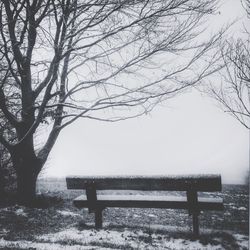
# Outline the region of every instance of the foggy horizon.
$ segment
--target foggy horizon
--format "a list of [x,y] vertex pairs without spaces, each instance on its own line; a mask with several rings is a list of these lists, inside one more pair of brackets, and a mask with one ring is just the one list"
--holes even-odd
[[156,108],[150,115],[116,123],[109,123],[87,120],[80,121],[65,129],[55,146],[40,177],[46,176],[91,175],[173,175],[198,174],[221,174],[223,184],[242,184],[246,182],[249,163],[249,132],[235,119],[221,110],[212,99],[204,96],[193,90],[170,100],[163,106]]

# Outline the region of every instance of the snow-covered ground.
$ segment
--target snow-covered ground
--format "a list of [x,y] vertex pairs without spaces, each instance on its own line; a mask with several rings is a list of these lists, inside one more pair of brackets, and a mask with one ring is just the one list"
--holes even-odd
[[[210,243],[205,245],[198,240],[185,239],[170,237],[167,231],[164,233],[160,233],[146,232],[142,230],[138,230],[126,229],[122,230],[106,229],[99,230],[89,229],[80,230],[74,227],[71,227],[56,233],[44,234],[36,237],[35,241],[27,241],[23,240],[15,241],[10,241],[0,238],[0,248],[7,248],[30,249],[28,248],[53,250],[60,249],[67,249],[72,250],[81,249],[85,250],[90,249],[146,249],[150,250],[159,249],[170,249],[211,250],[217,250],[230,249],[224,247],[224,239],[219,237],[213,239],[213,244]],[[240,234],[234,234],[233,236],[236,240],[238,247],[237,249],[248,249],[248,237]],[[170,227],[168,231],[173,231]]]
[[[241,250],[249,250],[248,244],[249,240],[248,233],[248,190],[242,187],[232,186],[228,186],[221,195],[224,200],[225,210],[222,212],[201,212],[200,221],[200,228],[201,236],[196,240],[192,235],[192,220],[188,215],[187,211],[147,209],[124,209],[116,208],[106,209],[103,214],[103,221],[104,226],[102,230],[94,230],[94,218],[93,214],[89,214],[87,209],[79,210],[72,206],[72,199],[80,194],[76,193],[69,194],[63,189],[60,194],[67,199],[61,200],[56,198],[48,200],[54,204],[46,209],[36,208],[30,208],[16,205],[0,208],[0,249],[33,249],[42,250],[46,249],[51,250],[63,249],[72,250],[81,249],[85,250],[96,249],[144,249],[148,250],[159,249],[206,250],[224,249]],[[206,197],[213,197],[208,193]]]

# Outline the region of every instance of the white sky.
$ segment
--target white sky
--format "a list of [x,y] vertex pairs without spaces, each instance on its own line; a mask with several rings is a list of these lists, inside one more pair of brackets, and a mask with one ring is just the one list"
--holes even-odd
[[73,175],[120,174],[161,174],[218,173],[222,174],[223,182],[230,183],[238,183],[243,181],[249,165],[249,132],[232,117],[222,112],[219,108],[215,106],[213,100],[201,96],[197,93],[188,93],[172,100],[164,107],[159,107],[149,116],[117,123],[107,123],[89,120],[80,121],[65,129],[61,135],[50,156],[44,174],[56,176]]
[[[90,120],[81,120],[65,129],[60,136],[52,152],[42,175],[57,176],[74,175],[119,174],[160,174],[217,173],[222,174],[222,182],[227,183],[243,183],[249,167],[249,132],[233,118],[224,112],[215,105],[215,101],[196,92],[192,91],[169,101],[163,106],[156,108],[150,115],[135,119],[114,123],[107,123]],[[227,21],[232,21],[234,16],[244,14],[240,1],[230,0],[224,5],[218,18],[218,22],[212,21],[217,24]]]

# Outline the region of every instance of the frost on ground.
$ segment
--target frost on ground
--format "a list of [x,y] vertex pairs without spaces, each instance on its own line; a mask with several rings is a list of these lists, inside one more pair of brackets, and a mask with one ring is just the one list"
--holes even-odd
[[234,234],[234,236],[239,244],[242,248],[242,249],[246,248],[244,249],[249,249],[249,237],[245,235],[238,234]]
[[62,210],[58,210],[57,212],[63,216],[69,216],[76,217],[80,217],[80,215],[76,213],[70,211]]
[[0,213],[7,212],[12,212],[16,214],[17,216],[21,216],[26,217],[28,216],[26,212],[25,211],[26,208],[22,206],[19,206],[15,205],[17,206],[2,208],[0,208]]
[[27,213],[25,213],[23,208],[20,208],[15,211],[15,212],[17,216],[22,216],[27,217]]
[[125,249],[212,249],[222,249],[222,245],[212,246],[209,244],[205,247],[197,241],[192,242],[187,240],[170,238],[158,234],[152,233],[153,234],[146,233],[141,230],[137,231],[133,231],[125,229],[124,231],[106,230],[85,230],[81,231],[74,228],[69,228],[69,229],[59,232],[55,234],[49,234],[38,237],[38,240],[48,242],[60,243],[73,241],[76,243],[86,245],[91,245],[93,246],[97,244],[100,245],[109,246],[113,248],[115,247]]
[[[48,193],[52,196],[47,200],[49,205],[47,208],[29,208],[22,206],[14,205],[7,207],[0,207],[0,249],[34,249],[41,250],[46,249],[50,250],[65,249],[73,250],[80,249],[86,250],[93,249],[147,249],[145,250],[162,249],[199,249],[204,250],[217,249],[248,250],[248,223],[249,219],[248,206],[248,189],[241,186],[226,186],[220,197],[224,199],[225,210],[223,212],[209,211],[201,212],[200,219],[200,229],[201,235],[198,240],[193,238],[192,231],[192,218],[189,217],[187,211],[168,209],[162,209],[108,208],[104,210],[103,215],[104,228],[98,231],[94,229],[94,215],[88,213],[88,209],[79,210],[72,205],[72,200],[83,192],[68,192],[63,189],[57,193]],[[51,184],[52,190],[55,186],[55,180]],[[141,195],[141,193],[136,191],[133,195]],[[173,193],[178,197],[183,194]],[[206,197],[213,197],[210,193]],[[169,195],[169,193],[164,193],[164,195]]]
[[73,245],[74,246],[58,244],[48,243],[41,243],[29,241],[6,241],[2,239],[0,239],[0,249],[27,249],[46,250],[56,250],[60,249],[65,250],[88,250],[103,249],[107,250],[107,248],[100,248],[91,246]]
[[193,240],[186,238],[179,238],[171,237],[166,230],[166,232],[157,233],[150,229],[145,230],[141,229],[126,229],[121,230],[107,229],[98,230],[92,229],[88,229],[80,230],[76,228],[68,228],[68,229],[52,234],[47,234],[37,237],[38,241],[50,242],[55,243],[64,244],[68,242],[85,246],[105,246],[109,248],[128,249],[195,249],[214,250],[227,249],[231,243],[231,239],[237,240],[237,243],[234,242],[231,249],[248,249],[248,237],[243,235],[238,234],[234,236],[223,234],[214,235],[211,241],[213,244],[199,240]]
[[237,240],[237,244],[229,246],[229,242],[224,242],[227,240],[225,236],[219,234],[214,236],[211,242],[202,242],[202,239],[194,240],[186,238],[176,238],[169,235],[167,231],[165,233],[161,232],[146,231],[142,229],[131,229],[126,228],[117,230],[117,229],[106,228],[101,230],[89,229],[81,229],[74,227],[70,227],[70,228],[54,233],[45,234],[38,236],[32,241],[8,241],[0,238],[0,248],[9,248],[28,249],[32,248],[41,250],[46,249],[52,250],[57,249],[66,249],[73,250],[82,249],[84,250],[91,249],[146,249],[150,250],[157,249],[192,249],[209,250],[238,249],[248,249],[248,237],[243,235],[238,234],[231,237]]

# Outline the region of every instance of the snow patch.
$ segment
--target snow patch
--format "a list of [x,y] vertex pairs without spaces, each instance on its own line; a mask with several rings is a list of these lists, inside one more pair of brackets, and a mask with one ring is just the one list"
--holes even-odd
[[77,217],[81,215],[78,214],[73,212],[62,210],[58,210],[57,212],[62,215],[65,216]]
[[244,207],[239,207],[238,210],[246,211],[248,209]]
[[6,229],[1,229],[0,232],[0,237],[6,236],[10,231]]
[[148,217],[156,218],[157,216],[153,214],[147,214]]
[[18,216],[22,216],[27,217],[28,216],[27,213],[25,213],[23,208],[18,208],[15,212],[16,215]]
[[223,249],[222,245],[218,245],[214,246],[209,244],[205,246],[201,244],[198,240],[195,241],[180,239],[169,238],[168,236],[154,233],[150,234],[146,233],[141,230],[135,231],[124,229],[124,231],[106,230],[103,229],[98,231],[94,229],[87,229],[81,231],[75,228],[70,228],[63,231],[57,233],[51,234],[42,235],[36,238],[40,241],[51,242],[54,244],[57,244],[61,242],[72,242],[72,240],[75,244],[90,245],[95,246],[95,244],[100,245],[98,246],[111,244],[113,246],[126,248],[147,249],[151,250],[156,249],[192,249],[194,250],[199,249],[203,250],[207,249],[212,250],[216,250]]
[[[133,230],[124,228],[124,231],[118,231],[111,229],[106,229],[98,230],[92,229],[80,230],[72,227],[59,232],[41,235],[35,238],[35,242],[22,240],[16,241],[8,241],[0,238],[0,248],[6,249],[4,248],[28,249],[32,248],[40,250],[48,249],[49,250],[66,249],[73,250],[108,249],[117,249],[121,248],[128,249],[132,248],[139,249],[145,249],[152,250],[156,249],[197,250],[219,250],[224,249],[221,244],[215,245],[208,244],[206,245],[201,244],[198,239],[194,241],[187,239],[173,238],[166,234],[152,233],[145,232],[142,230]],[[233,234],[236,240],[241,249],[248,249],[248,236],[239,234]]]
[[141,217],[141,216],[137,214],[133,214],[133,217],[137,218]]
[[249,249],[249,237],[245,235],[237,234],[232,235],[236,238],[238,244],[241,248],[242,249]]

